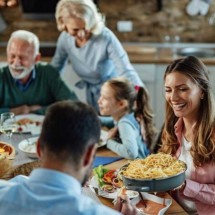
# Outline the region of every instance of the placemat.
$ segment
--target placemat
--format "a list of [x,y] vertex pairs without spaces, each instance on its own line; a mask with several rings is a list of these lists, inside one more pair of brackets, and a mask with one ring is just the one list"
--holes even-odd
[[28,176],[31,172],[34,169],[40,167],[40,162],[41,161],[37,160],[36,161],[23,164],[15,168],[12,173],[14,178],[15,176],[19,175],[23,175]]
[[93,168],[98,166],[101,165],[106,165],[122,159],[124,158],[122,157],[108,157],[100,156],[96,156],[93,164]]

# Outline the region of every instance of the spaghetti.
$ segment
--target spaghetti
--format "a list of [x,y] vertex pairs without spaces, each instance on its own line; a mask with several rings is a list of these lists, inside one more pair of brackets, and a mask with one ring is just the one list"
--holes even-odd
[[160,153],[156,154],[152,154],[144,159],[137,159],[133,161],[130,162],[126,168],[122,168],[121,173],[122,174],[127,177],[137,179],[147,179],[162,178],[170,176],[172,176],[185,170],[186,169],[186,165],[184,162],[180,161],[168,154]]

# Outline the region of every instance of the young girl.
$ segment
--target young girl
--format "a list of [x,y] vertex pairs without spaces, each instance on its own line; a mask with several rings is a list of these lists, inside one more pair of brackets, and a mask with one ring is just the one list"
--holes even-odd
[[[146,157],[150,153],[150,149],[152,145],[153,139],[155,132],[152,121],[153,115],[149,106],[149,101],[148,94],[144,88],[138,86],[134,87],[129,81],[123,78],[116,78],[108,81],[102,86],[101,91],[101,95],[98,101],[99,108],[101,116],[111,116],[114,121],[115,127],[109,131],[109,134],[107,142],[107,148],[108,148],[116,153],[121,156],[129,159],[142,158]],[[105,117],[101,117],[102,125],[108,125],[110,121],[108,123]]]

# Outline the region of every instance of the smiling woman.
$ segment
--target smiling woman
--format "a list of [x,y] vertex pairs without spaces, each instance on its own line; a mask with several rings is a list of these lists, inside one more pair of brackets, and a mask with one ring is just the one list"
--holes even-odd
[[[215,129],[215,102],[208,75],[208,69],[197,57],[189,56],[184,58],[173,61],[167,68],[164,75],[166,106],[166,116],[162,138],[162,144],[161,151],[173,155],[187,164],[186,178],[185,182],[181,188],[172,192],[173,195],[186,210],[189,214],[193,213],[213,215],[215,208],[212,198],[215,187],[213,178],[215,177],[214,162],[215,164],[215,149],[214,145],[215,139],[214,133]],[[186,199],[192,199],[192,201],[188,200]]]

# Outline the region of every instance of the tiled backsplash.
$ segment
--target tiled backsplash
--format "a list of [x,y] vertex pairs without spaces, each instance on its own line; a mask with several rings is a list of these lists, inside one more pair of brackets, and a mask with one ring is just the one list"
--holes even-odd
[[[166,39],[174,40],[180,37],[181,42],[208,42],[212,43],[215,42],[215,14],[215,1],[211,2],[209,10],[206,16],[201,15],[193,16],[189,16],[186,12],[186,7],[190,0],[162,0],[162,9],[158,10],[157,0],[99,0],[98,2],[100,10],[105,16],[107,26],[113,30],[121,41],[128,42],[162,42]],[[7,27],[5,31],[0,33],[0,41],[7,41],[11,32],[18,29],[24,29],[32,31],[38,35],[41,41],[50,41],[55,42],[59,34],[57,30],[55,20],[31,20],[23,18],[20,6],[15,8],[5,8],[0,10],[0,12],[4,18],[7,24]],[[132,32],[117,32],[117,25],[118,21],[132,21]]]

